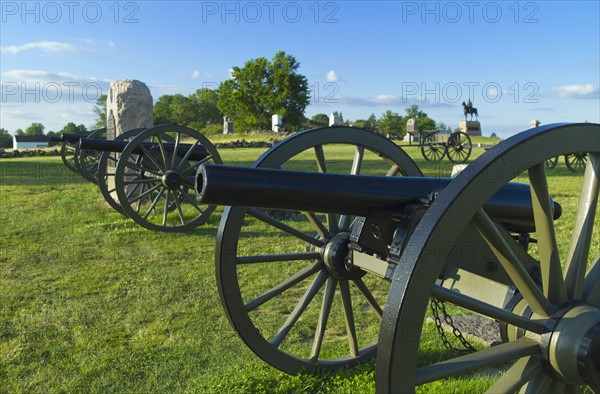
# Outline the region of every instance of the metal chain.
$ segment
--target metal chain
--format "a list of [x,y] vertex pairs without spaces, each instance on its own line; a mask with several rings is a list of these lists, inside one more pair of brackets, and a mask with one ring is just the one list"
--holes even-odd
[[[472,353],[476,351],[476,350],[467,340],[459,329],[454,324],[452,317],[446,312],[444,301],[431,297],[430,304],[436,328],[445,347],[451,351],[459,354]],[[456,348],[451,345],[442,326],[442,322],[440,318],[440,312],[444,317],[444,321],[452,328],[452,332],[457,339],[462,343],[463,349]]]

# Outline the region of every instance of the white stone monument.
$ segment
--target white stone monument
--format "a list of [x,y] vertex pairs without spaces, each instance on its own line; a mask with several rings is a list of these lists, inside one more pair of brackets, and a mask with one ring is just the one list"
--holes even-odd
[[329,126],[340,125],[342,124],[342,118],[340,114],[336,111],[335,111],[331,113],[329,117]]
[[121,80],[119,81],[111,81],[106,103],[107,123],[107,139],[113,139],[117,136],[126,131],[137,128],[148,128],[153,126],[153,100],[149,89],[143,82],[136,80]]
[[229,134],[234,132],[234,130],[233,121],[229,120],[230,119],[226,116],[224,116],[223,119],[223,134]]
[[420,135],[417,120],[413,118],[411,118],[407,120],[407,127],[406,125],[407,134],[406,134],[409,140],[409,144],[412,144],[412,140],[418,142],[420,137]]
[[272,115],[272,131],[277,133],[281,131],[282,131],[283,125],[283,120],[282,115],[276,114],[274,115]]
[[533,119],[535,120],[531,120],[529,123],[530,128],[535,128],[539,126],[540,125],[540,121]]

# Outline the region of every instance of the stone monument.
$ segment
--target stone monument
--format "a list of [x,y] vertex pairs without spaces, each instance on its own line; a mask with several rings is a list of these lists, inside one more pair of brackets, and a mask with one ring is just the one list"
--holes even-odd
[[539,127],[540,123],[540,121],[533,119],[535,120],[531,120],[529,123],[530,128],[534,128]]
[[471,136],[480,136],[482,135],[481,126],[479,121],[461,121],[459,125],[459,130]]
[[407,120],[406,131],[407,129],[407,135],[409,139],[409,144],[412,144],[412,140],[413,141],[419,142],[420,135],[417,120],[413,118],[411,118]]
[[336,111],[335,111],[331,113],[329,117],[329,126],[340,125],[342,124],[342,118],[340,114]]
[[137,128],[148,128],[153,126],[153,100],[149,89],[144,83],[137,80],[121,80],[119,81],[111,81],[106,103],[107,123],[107,139],[113,139],[117,136],[126,131]]
[[282,131],[283,125],[282,115],[276,114],[274,115],[272,115],[272,131],[277,133],[281,131]]
[[226,116],[224,116],[223,119],[223,134],[229,134],[234,132],[234,130],[233,121],[229,120],[230,119]]

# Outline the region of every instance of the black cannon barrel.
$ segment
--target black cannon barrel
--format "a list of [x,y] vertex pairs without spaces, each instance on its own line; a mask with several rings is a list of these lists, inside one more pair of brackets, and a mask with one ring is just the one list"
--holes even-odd
[[87,134],[69,133],[65,133],[60,136],[53,136],[49,138],[50,141],[55,142],[76,142],[83,138],[85,138]]
[[[130,141],[121,141],[98,139],[82,138],[80,142],[80,149],[103,151],[122,153],[124,150]],[[202,160],[210,155],[206,148],[201,145],[196,145],[188,157],[192,160]],[[182,157],[192,148],[193,144],[179,144],[177,147],[177,154]],[[141,144],[143,148],[151,151],[159,150],[159,144],[152,142],[146,142]],[[175,148],[175,143],[171,142],[163,142],[162,144],[166,152],[172,152]],[[140,154],[144,153],[141,147],[138,146],[134,151],[135,154]]]
[[[202,203],[304,211],[328,212],[366,216],[400,217],[406,204],[427,202],[434,193],[442,191],[453,179],[443,178],[407,177],[359,176],[348,175],[215,165],[201,165],[197,173],[196,185],[197,197]],[[529,184],[508,183],[483,206],[486,212],[497,219],[508,228],[514,231],[531,231],[535,229]],[[558,218],[562,211],[559,204],[554,203],[554,219]]]

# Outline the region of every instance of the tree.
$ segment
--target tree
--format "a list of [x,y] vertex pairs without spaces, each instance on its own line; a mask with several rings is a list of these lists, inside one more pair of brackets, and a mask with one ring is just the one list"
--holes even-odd
[[196,100],[179,94],[173,95],[164,95],[159,98],[154,106],[154,116],[155,124],[173,124],[187,126],[196,120],[198,116],[198,110]]
[[93,127],[97,129],[107,127],[107,116],[106,105],[107,95],[101,95],[96,102],[93,110],[96,115],[97,120]]
[[403,125],[403,118],[397,113],[388,110],[382,114],[378,122],[379,129],[384,133],[399,133],[403,136],[405,135],[405,131]]
[[450,133],[452,132],[452,128],[448,125],[443,122],[439,122],[438,124],[437,122],[437,130],[444,132]]
[[409,118],[413,118],[417,119],[423,117],[427,117],[427,114],[420,110],[418,105],[414,104],[409,107],[405,109],[407,119]]
[[16,130],[14,135],[19,136],[25,135],[25,134],[22,129],[18,129]]
[[74,125],[76,124],[72,122],[69,122],[68,124],[64,126],[61,130],[57,132],[58,135],[67,134],[71,134],[82,133],[86,131],[88,131],[87,130],[86,126],[82,124],[78,125]]
[[13,138],[6,129],[2,128],[0,128],[0,148],[12,148],[13,146]]
[[313,128],[322,127],[327,127],[329,124],[329,118],[326,114],[320,113],[315,115],[309,120],[309,123],[310,127],[315,127]]
[[218,92],[207,88],[197,89],[193,96],[197,106],[197,121],[204,127],[210,124],[221,124],[223,120],[223,114],[218,108],[217,104],[218,100]]
[[407,115],[406,117],[407,119],[412,118],[416,119],[419,130],[424,131],[432,130],[436,130],[436,123],[433,119],[429,118],[427,114],[419,109],[418,105],[412,105],[405,109]]
[[45,128],[41,123],[37,122],[33,122],[30,126],[26,128],[25,133],[25,135],[31,136],[42,135],[44,134],[44,130]]
[[309,94],[307,78],[297,72],[300,65],[293,56],[287,55],[282,51],[278,51],[270,62],[263,57],[247,61],[242,68],[233,66],[232,78],[220,84],[218,91],[219,98],[217,104],[220,111],[238,124],[237,128],[270,129],[272,114],[282,114],[285,125],[299,128],[304,120],[304,111],[309,102]]

